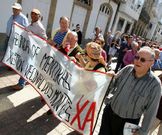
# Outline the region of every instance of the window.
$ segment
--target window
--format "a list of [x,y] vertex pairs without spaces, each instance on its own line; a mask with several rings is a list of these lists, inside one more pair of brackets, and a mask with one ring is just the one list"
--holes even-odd
[[86,5],[90,5],[89,6],[91,5],[91,1],[89,0],[77,0]]
[[100,8],[100,12],[101,12],[108,15],[110,14],[110,10],[106,5],[102,5]]
[[122,28],[124,23],[124,19],[120,18],[118,22],[117,29],[117,31],[121,31]]
[[131,25],[131,23],[127,23],[127,25],[126,25],[124,33],[128,33],[130,29]]

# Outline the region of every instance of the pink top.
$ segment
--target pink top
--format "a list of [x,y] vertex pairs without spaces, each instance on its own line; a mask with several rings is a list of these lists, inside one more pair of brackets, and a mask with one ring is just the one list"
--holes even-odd
[[131,50],[128,50],[124,56],[123,60],[124,64],[124,65],[133,64],[134,58],[134,57],[136,54],[137,53]]
[[106,51],[102,49],[101,54],[103,57],[105,61],[106,63],[107,61],[107,56]]

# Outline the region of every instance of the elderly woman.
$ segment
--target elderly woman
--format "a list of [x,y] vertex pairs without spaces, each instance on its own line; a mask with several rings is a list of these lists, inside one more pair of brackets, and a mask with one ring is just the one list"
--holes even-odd
[[100,45],[94,42],[90,42],[86,45],[86,49],[87,57],[88,61],[85,66],[85,69],[98,70],[104,72],[106,72],[105,63],[104,59],[101,53],[102,49]]
[[50,38],[48,41],[49,44],[56,47],[57,48],[58,48],[62,45],[60,44],[63,44],[70,30],[69,27],[69,22],[70,22],[68,18],[69,17],[62,16],[60,19],[59,23],[60,27],[60,28],[54,31],[54,33],[52,33],[52,41]]

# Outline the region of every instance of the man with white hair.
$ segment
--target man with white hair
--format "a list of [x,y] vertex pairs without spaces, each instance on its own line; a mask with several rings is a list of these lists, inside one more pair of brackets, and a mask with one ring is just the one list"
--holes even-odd
[[134,63],[133,65],[129,65],[120,70],[115,77],[115,81],[113,87],[114,92],[111,101],[106,106],[104,110],[102,118],[102,122],[100,130],[99,135],[123,135],[123,131],[125,123],[130,123],[138,125],[141,117],[143,113],[144,117],[142,121],[141,127],[138,129],[133,130],[133,134],[131,135],[147,135],[149,131],[149,129],[155,118],[157,111],[161,95],[161,83],[159,78],[154,75],[150,68],[154,62],[155,56],[154,51],[149,47],[142,47],[137,53],[134,58]]
[[81,53],[83,52],[82,48],[78,45],[77,40],[78,42],[78,36],[76,32],[72,31],[70,31],[67,36],[64,43],[62,45],[59,49],[60,51],[67,55],[71,57],[74,57],[75,59],[75,57],[78,52]]

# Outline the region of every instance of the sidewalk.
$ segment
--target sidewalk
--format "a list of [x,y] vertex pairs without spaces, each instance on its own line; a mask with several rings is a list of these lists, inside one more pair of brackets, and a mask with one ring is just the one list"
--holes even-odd
[[[70,128],[53,116],[52,115],[50,116],[46,114],[49,108],[45,105],[42,104],[40,100],[39,95],[30,85],[25,86],[25,88],[19,91],[14,91],[11,86],[17,84],[19,77],[14,71],[8,71],[6,67],[2,64],[1,63],[0,70],[0,135],[78,135],[80,134]],[[100,113],[99,122],[97,125],[95,130],[94,135],[97,135],[100,127],[101,115]]]

